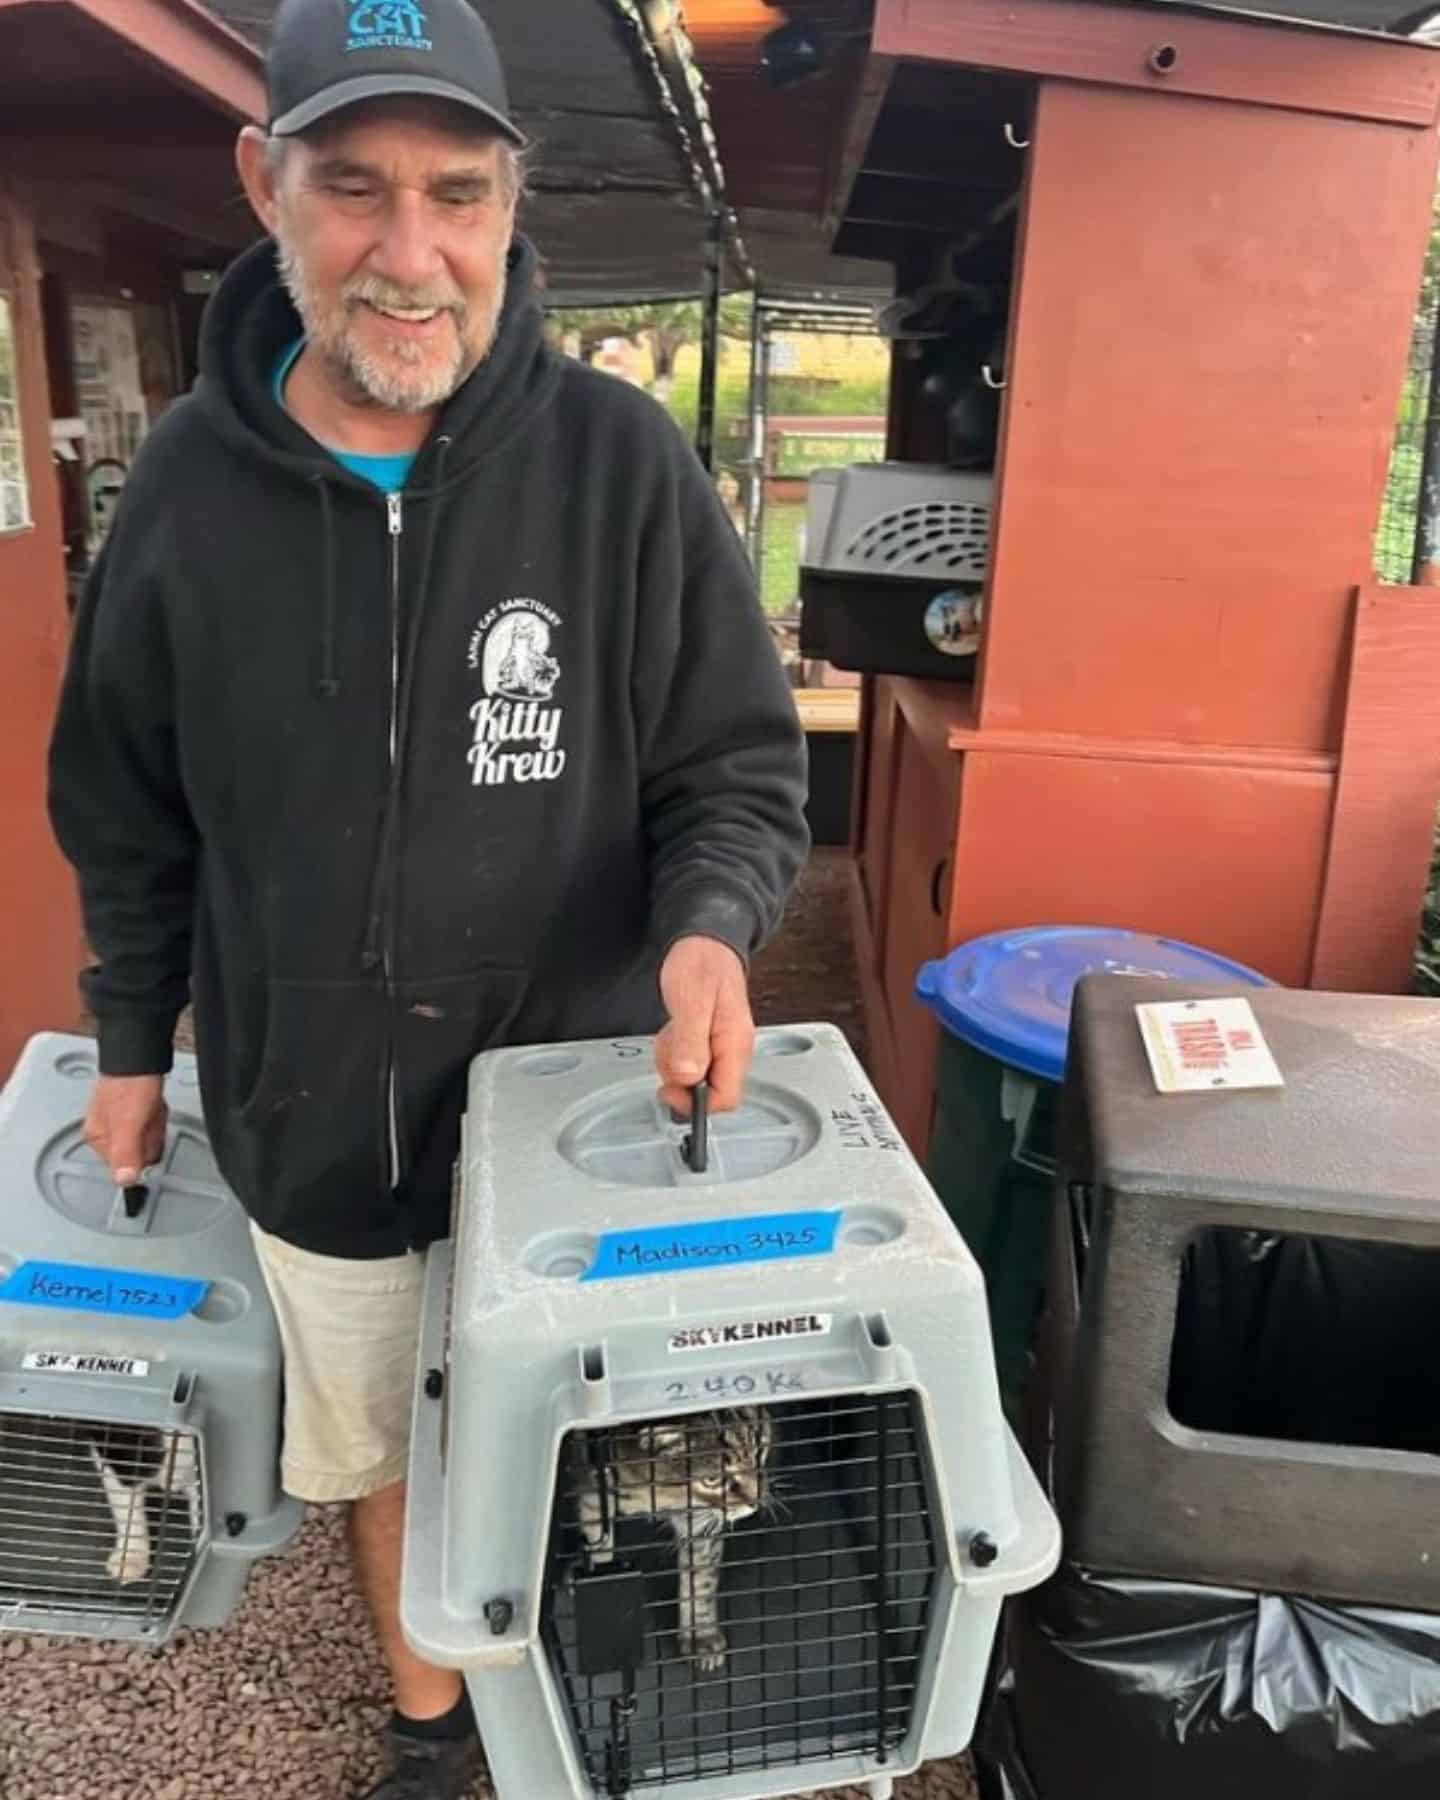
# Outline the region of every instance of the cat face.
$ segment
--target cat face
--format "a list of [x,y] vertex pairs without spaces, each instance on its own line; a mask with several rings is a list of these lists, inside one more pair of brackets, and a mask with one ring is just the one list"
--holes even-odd
[[666,1421],[640,1427],[635,1438],[638,1455],[622,1460],[618,1471],[621,1486],[647,1490],[647,1509],[658,1514],[710,1514],[717,1526],[732,1524],[755,1514],[767,1498],[767,1464],[774,1432],[768,1411],[754,1407]]

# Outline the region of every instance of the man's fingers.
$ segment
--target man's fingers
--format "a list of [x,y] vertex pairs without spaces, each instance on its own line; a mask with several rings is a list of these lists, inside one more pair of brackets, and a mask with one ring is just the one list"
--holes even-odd
[[750,1048],[736,1044],[724,1047],[717,1046],[710,1075],[712,1109],[718,1112],[735,1110],[741,1104],[745,1077],[750,1061]]
[[147,1153],[137,1131],[113,1138],[107,1158],[117,1185],[128,1186],[138,1183],[145,1166],[158,1158]]
[[688,1114],[690,1107],[690,1091],[706,1074],[709,1058],[708,1042],[703,1031],[697,1034],[693,1029],[688,1037],[681,1037],[680,1022],[672,1019],[656,1039],[656,1063],[661,1082],[661,1100],[674,1110]]
[[117,1186],[133,1186],[140,1181],[145,1167],[159,1161],[163,1154],[168,1114],[163,1097],[163,1077],[101,1077],[96,1086],[86,1118],[85,1137],[110,1172]]
[[103,1159],[110,1167],[114,1181],[120,1186],[130,1186],[139,1183],[143,1169],[152,1158],[145,1155],[138,1141],[133,1139],[128,1141],[113,1142]]
[[159,1113],[150,1119],[142,1140],[142,1163],[150,1166],[160,1161],[164,1152],[168,1115],[168,1111],[162,1107]]
[[733,1110],[741,1104],[745,1079],[753,1053],[755,1030],[744,986],[742,981],[733,991],[725,987],[717,1004],[710,1036],[710,1083],[713,1109],[720,1112]]
[[703,1078],[709,1081],[712,1111],[732,1111],[742,1102],[744,1081],[753,1049],[754,1031],[743,964],[732,949],[708,939],[682,940],[671,953],[662,972],[662,987],[670,1022],[657,1040],[656,1057],[663,1102],[681,1113],[689,1113],[688,1090]]
[[672,1022],[672,1033],[668,1049],[668,1067],[664,1072],[669,1080],[688,1089],[705,1078],[710,1067],[710,1047],[707,1027],[708,1021],[701,1010],[686,1012]]
[[685,955],[681,946],[681,954],[671,954],[662,973],[662,993],[670,1020],[656,1041],[657,1070],[666,1089],[687,1090],[706,1077],[711,1063],[710,1033],[715,1012],[718,981],[709,959]]

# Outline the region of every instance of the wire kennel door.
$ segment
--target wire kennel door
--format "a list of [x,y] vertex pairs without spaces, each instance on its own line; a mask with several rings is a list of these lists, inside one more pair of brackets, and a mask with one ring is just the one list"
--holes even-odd
[[200,1439],[189,1429],[120,1425],[103,1420],[5,1411],[0,1414],[0,1624],[59,1634],[104,1634],[107,1626],[126,1635],[153,1635],[169,1624],[184,1599],[207,1528]]
[[609,1799],[668,1784],[793,1767],[859,1753],[882,1767],[896,1755],[911,1729],[937,1574],[938,1508],[918,1395],[845,1396],[770,1406],[771,1438],[762,1508],[724,1529],[718,1588],[719,1619],[729,1648],[721,1667],[709,1670],[678,1641],[680,1565],[674,1528],[658,1515],[612,1517],[613,1560],[596,1553],[582,1522],[634,1428],[572,1431],[564,1442],[549,1544],[542,1632],[549,1663],[572,1726],[579,1758],[593,1791]]

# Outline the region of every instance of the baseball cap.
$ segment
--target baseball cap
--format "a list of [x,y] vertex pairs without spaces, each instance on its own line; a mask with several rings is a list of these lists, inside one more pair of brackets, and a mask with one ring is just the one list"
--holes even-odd
[[411,93],[451,101],[484,116],[502,136],[523,148],[527,139],[509,117],[509,99],[498,52],[489,28],[466,0],[284,0],[277,14],[266,61],[271,135],[298,134],[339,109],[364,100]]

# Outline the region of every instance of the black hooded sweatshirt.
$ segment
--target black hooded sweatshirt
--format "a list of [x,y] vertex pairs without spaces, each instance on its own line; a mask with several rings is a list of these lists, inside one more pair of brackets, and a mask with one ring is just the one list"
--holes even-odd
[[271,384],[278,357],[302,333],[266,242],[237,260],[207,310],[199,381],[146,439],[80,608],[51,751],[50,816],[79,879],[95,965],[82,979],[108,1074],[164,1072],[179,1011],[192,995],[206,1124],[222,1171],[259,1225],[302,1247],[347,1258],[392,1255],[444,1235],[468,1059],[498,1044],[642,1033],[659,1025],[658,960],[678,936],[701,933],[748,954],[775,925],[805,848],[803,739],[738,540],[691,449],[648,396],[549,351],[532,287],[535,253],[518,239],[493,352],[445,407],[398,499],[346,471],[276,404]]

